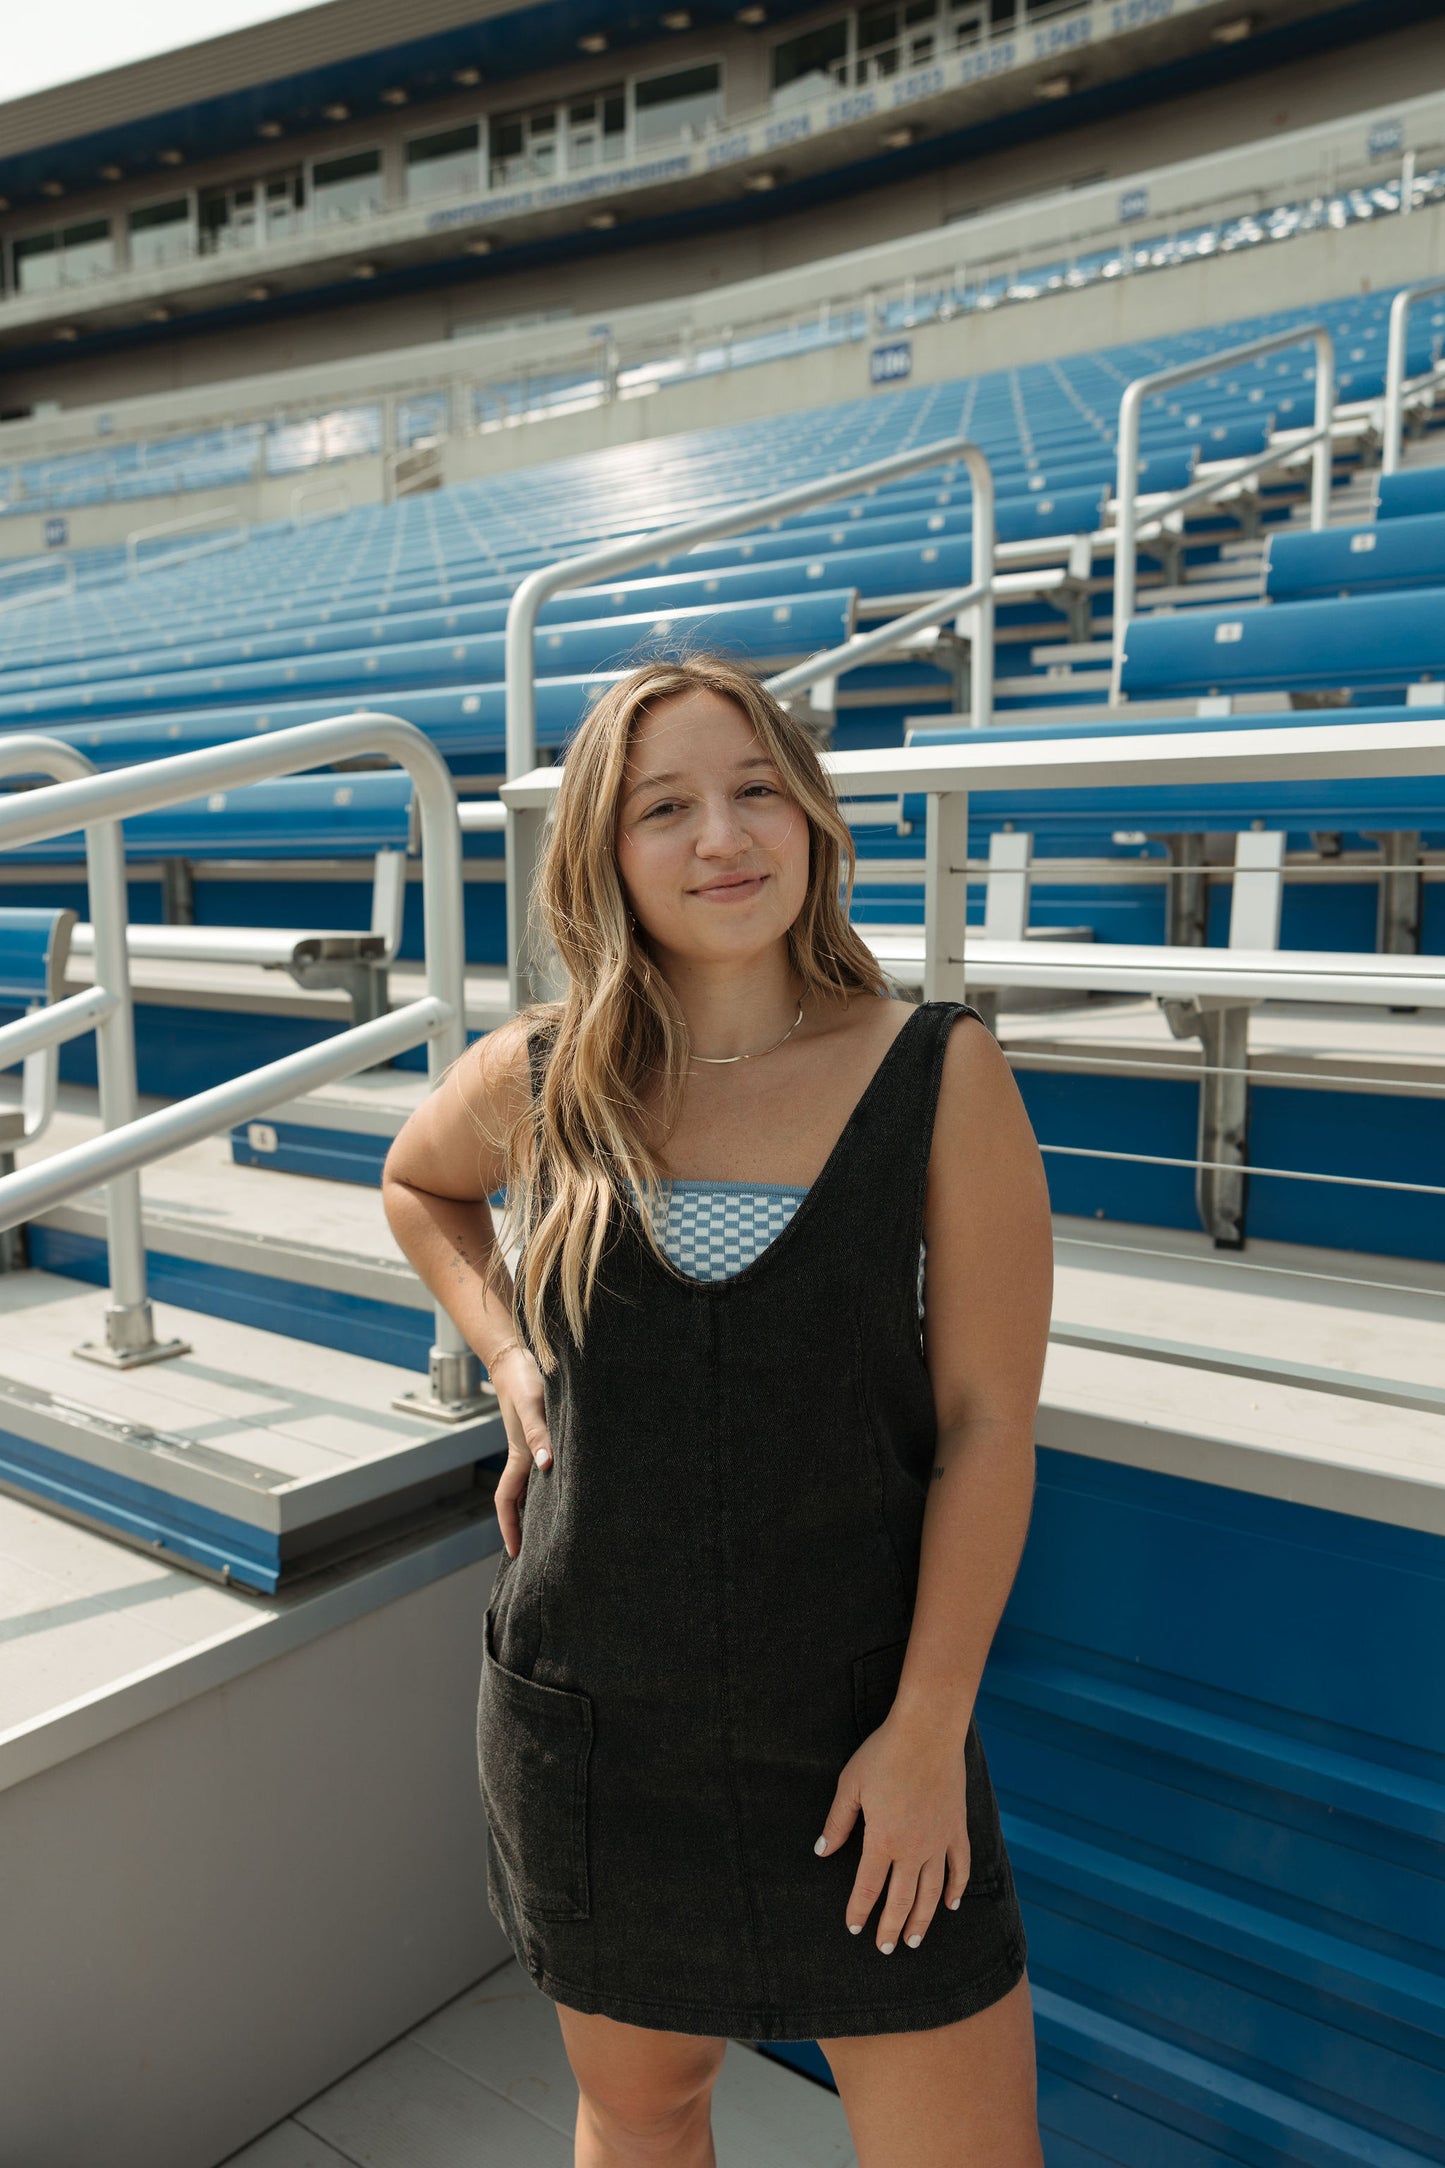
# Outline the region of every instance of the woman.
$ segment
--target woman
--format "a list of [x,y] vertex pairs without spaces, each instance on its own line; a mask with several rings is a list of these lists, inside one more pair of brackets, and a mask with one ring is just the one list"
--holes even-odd
[[[971,1009],[896,999],[839,899],[849,834],[809,736],[746,671],[718,659],[642,666],[604,694],[570,743],[533,903],[569,975],[566,999],[533,1006],[471,1047],[401,1130],[385,1164],[385,1209],[401,1247],[488,1366],[510,1447],[495,1499],[505,1549],[484,1627],[477,1733],[491,1905],[529,1976],[554,1999],[579,2093],[579,2168],[712,2164],[709,2098],[728,2038],[818,2040],[831,2065],[863,2168],[1041,2168],[1025,1936],[972,1703],[1024,1542],[1033,1491],[1033,1431],[1051,1301],[1051,1233],[1042,1164],[1006,1061]],[[524,1241],[514,1291],[484,1201],[504,1185]]]

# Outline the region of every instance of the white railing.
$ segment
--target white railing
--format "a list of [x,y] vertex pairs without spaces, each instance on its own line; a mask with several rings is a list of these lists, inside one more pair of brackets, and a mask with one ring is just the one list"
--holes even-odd
[[[553,596],[657,560],[670,560],[700,543],[748,531],[785,516],[951,460],[965,463],[973,480],[974,581],[986,565],[991,596],[994,535],[992,475],[982,451],[962,436],[949,438],[686,522],[586,552],[531,572],[518,586],[509,605],[505,638],[506,724],[506,772],[509,777],[530,771],[536,763],[535,631],[541,605]],[[506,928],[510,1001],[514,1008],[531,996],[523,990],[531,983],[524,901],[536,861],[519,851],[508,827]],[[991,711],[992,638],[981,634],[972,641],[972,668],[980,714]],[[833,653],[817,671],[817,680],[837,674],[838,658]],[[789,689],[801,690],[808,679],[799,676]],[[976,606],[986,609],[989,597],[981,593]],[[953,610],[966,604],[949,597]]]
[[[966,1000],[971,939],[966,933],[965,896],[969,873],[967,844],[969,790],[1004,794],[1193,785],[1440,775],[1445,772],[1445,719],[1431,718],[1416,722],[1328,724],[1154,735],[1001,741],[984,732],[955,743],[824,753],[820,756],[841,799],[923,794],[926,799],[922,998]],[[502,782],[498,793],[508,810],[510,843],[534,865],[542,824],[561,785],[561,767],[538,767]],[[1157,958],[1169,972],[1223,970],[1223,959],[1207,951],[1160,947]],[[1381,968],[1401,967],[1404,979],[1418,976],[1422,959],[1379,958]],[[1047,944],[1040,944],[1029,983],[1048,983]],[[1440,977],[1445,999],[1445,958],[1423,959],[1424,970]],[[1329,999],[1316,973],[1309,974],[1310,999]],[[1108,945],[1101,945],[1094,964],[1107,968]]]
[[1235,368],[1243,363],[1300,343],[1312,343],[1315,351],[1315,415],[1312,431],[1291,434],[1288,448],[1272,444],[1265,451],[1215,470],[1208,478],[1166,496],[1151,495],[1148,501],[1149,530],[1159,532],[1169,516],[1193,504],[1217,497],[1223,487],[1314,446],[1310,527],[1318,529],[1327,523],[1333,468],[1332,430],[1335,398],[1335,367],[1333,337],[1322,323],[1309,323],[1266,338],[1252,340],[1194,362],[1180,364],[1132,381],[1120,401],[1115,518],[1117,534],[1114,569],[1111,702],[1119,703],[1129,620],[1134,614],[1140,522],[1139,470],[1141,409],[1146,398],[1174,386]]
[[76,590],[76,571],[74,561],[70,556],[47,555],[0,563],[0,582],[11,580],[43,570],[56,569],[61,573],[59,584],[52,582],[24,588],[19,592],[0,597],[0,614],[38,602],[48,603],[73,596]]
[[[1411,286],[1397,293],[1391,305],[1389,321],[1382,454],[1382,472],[1388,476],[1398,470],[1402,446],[1404,402],[1407,390],[1413,389],[1405,380],[1410,312],[1419,301],[1445,292],[1445,276]],[[1437,373],[1432,371],[1418,382],[1429,382]]]
[[301,483],[293,487],[290,496],[290,514],[293,525],[299,526],[315,524],[350,512],[353,504],[351,490],[345,482],[334,479]]
[[[146,1360],[169,1351],[153,1342],[135,1171],[312,1090],[348,1077],[425,1041],[432,1082],[466,1046],[461,838],[452,779],[443,758],[420,730],[393,715],[358,713],[103,773],[52,740],[7,743],[5,767],[11,774],[70,768],[67,779],[0,799],[0,850],[87,830],[97,989],[0,1030],[0,1065],[46,1043],[58,1043],[94,1022],[100,1031],[103,1133],[0,1179],[0,1230],[12,1227],[102,1182],[110,1186],[115,1280],[107,1340],[117,1359]],[[128,816],[180,804],[208,790],[234,788],[373,752],[387,756],[412,776],[422,842],[426,994],[376,1018],[137,1119],[123,863],[118,823]],[[438,1303],[430,1364],[431,1408],[451,1417],[475,1401],[479,1363],[447,1311]]]
[[[130,578],[192,561],[199,557],[243,544],[249,537],[250,527],[237,517],[236,507],[229,505],[130,530],[125,541],[126,575]],[[213,528],[194,544],[163,550],[151,557],[141,557],[142,545],[175,535]],[[220,523],[229,518],[237,523],[225,528]]]

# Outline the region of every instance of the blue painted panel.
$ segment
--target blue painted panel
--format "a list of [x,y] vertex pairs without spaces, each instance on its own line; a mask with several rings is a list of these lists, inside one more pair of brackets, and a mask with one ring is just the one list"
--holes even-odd
[[1049,2168],[1079,2145],[1118,2160],[1421,2163],[1445,2158],[1445,1674],[1428,1657],[1445,1639],[1445,1538],[1043,1448],[1028,1543],[985,1674],[978,1710],[1028,1928]]

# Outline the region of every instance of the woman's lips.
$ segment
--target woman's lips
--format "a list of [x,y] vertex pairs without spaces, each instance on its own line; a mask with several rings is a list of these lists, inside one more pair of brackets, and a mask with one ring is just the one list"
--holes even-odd
[[743,881],[705,888],[695,891],[702,899],[715,902],[727,902],[748,898],[757,893],[767,876],[759,875]]

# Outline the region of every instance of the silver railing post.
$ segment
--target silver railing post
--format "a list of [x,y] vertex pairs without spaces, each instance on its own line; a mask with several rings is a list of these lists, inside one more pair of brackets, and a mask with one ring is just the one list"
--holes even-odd
[[924,958],[922,1000],[966,1001],[968,810],[967,789],[929,790],[926,799],[924,897]]
[[1445,277],[1439,277],[1401,289],[1393,298],[1389,316],[1387,362],[1381,471],[1388,476],[1398,471],[1401,456],[1409,315],[1416,302],[1445,291]]
[[[775,519],[965,455],[973,446],[957,435],[841,473],[623,542],[610,544],[533,571],[518,585],[509,607],[505,638],[506,720],[506,780],[527,773],[536,765],[535,629],[541,604],[556,594],[682,552],[697,544],[742,532]],[[510,1007],[514,1011],[535,997],[534,982],[523,956],[529,895],[519,887],[509,819],[506,880],[506,933]]]
[[[1314,445],[1310,522],[1314,529],[1326,525],[1333,470],[1332,434],[1336,376],[1333,338],[1324,323],[1308,323],[1133,380],[1125,389],[1119,408],[1115,524],[1111,705],[1120,703],[1128,624],[1134,613],[1137,593],[1137,550],[1140,531],[1138,496],[1140,417],[1144,400],[1158,392],[1307,341],[1315,350],[1315,421],[1313,430],[1292,448],[1298,451],[1306,441]],[[1229,484],[1278,461],[1284,453],[1272,448],[1231,465],[1228,474],[1188,486],[1154,507],[1149,522],[1151,530],[1173,512],[1207,498]]]
[[[93,979],[96,990],[108,997],[94,1024],[100,1118],[104,1131],[118,1129],[136,1117],[136,1082],[133,1017],[126,936],[128,901],[122,833],[117,821],[98,821],[85,828],[89,904],[94,931]],[[116,1176],[106,1187],[106,1236],[110,1295],[103,1343],[84,1342],[75,1353],[126,1368],[187,1351],[181,1340],[157,1342],[147,1284],[139,1173],[134,1170]],[[89,758],[61,740],[27,734],[0,740],[0,776],[44,774],[57,782],[96,774]]]

